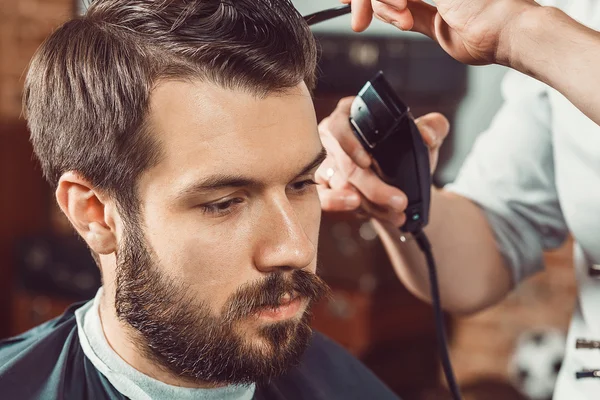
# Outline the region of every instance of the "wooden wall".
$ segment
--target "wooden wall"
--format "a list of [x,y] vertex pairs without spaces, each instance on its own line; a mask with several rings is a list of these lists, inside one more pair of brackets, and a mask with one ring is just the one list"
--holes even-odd
[[23,81],[28,63],[37,48],[52,31],[73,14],[74,0],[0,0],[0,337],[6,336],[10,330],[8,323],[11,306],[10,295],[13,278],[13,246],[16,239],[22,235],[47,229],[48,223],[48,190],[39,170],[33,161],[32,153],[25,124],[21,117],[21,97]]

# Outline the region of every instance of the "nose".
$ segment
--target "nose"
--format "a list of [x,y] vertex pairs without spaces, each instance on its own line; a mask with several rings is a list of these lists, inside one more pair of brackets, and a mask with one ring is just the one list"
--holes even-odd
[[260,214],[260,222],[256,234],[254,263],[257,269],[262,272],[271,272],[282,269],[302,269],[311,265],[316,256],[316,246],[307,233],[307,227],[311,225],[310,216],[302,218],[302,213],[296,210],[285,195],[270,201],[262,210]]

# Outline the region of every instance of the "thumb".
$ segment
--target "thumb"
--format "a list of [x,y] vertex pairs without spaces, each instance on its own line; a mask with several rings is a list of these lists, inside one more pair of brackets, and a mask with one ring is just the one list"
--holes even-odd
[[371,0],[351,0],[350,2],[346,1],[341,1],[346,4],[351,3],[352,20],[351,25],[353,30],[357,32],[361,32],[365,30],[370,24],[372,20],[373,14]]
[[415,120],[415,122],[425,142],[430,149],[435,149],[441,146],[442,143],[448,134],[450,126],[449,121],[441,113],[429,113]]
[[435,30],[435,20],[437,12],[437,8],[420,0],[408,0],[408,8],[412,14],[414,20],[414,24],[411,30],[425,35],[434,40],[437,41]]

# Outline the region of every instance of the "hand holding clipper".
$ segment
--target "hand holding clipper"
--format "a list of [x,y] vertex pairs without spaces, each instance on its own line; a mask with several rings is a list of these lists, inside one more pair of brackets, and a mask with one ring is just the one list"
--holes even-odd
[[428,223],[430,202],[431,178],[429,152],[416,125],[408,107],[400,100],[380,71],[374,78],[364,85],[352,104],[350,119],[353,131],[365,149],[373,158],[373,169],[385,182],[403,191],[408,199],[408,205],[405,212],[407,221],[400,229],[406,232],[415,233],[421,231]]

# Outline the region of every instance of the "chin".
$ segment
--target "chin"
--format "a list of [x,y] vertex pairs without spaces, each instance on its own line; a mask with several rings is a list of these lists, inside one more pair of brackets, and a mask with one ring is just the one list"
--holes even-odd
[[244,335],[247,339],[245,341],[250,347],[259,350],[262,354],[269,353],[276,351],[283,351],[300,346],[309,338],[312,332],[309,323],[310,315],[306,310],[304,312],[287,319],[279,320],[255,321],[251,328],[245,330]]

